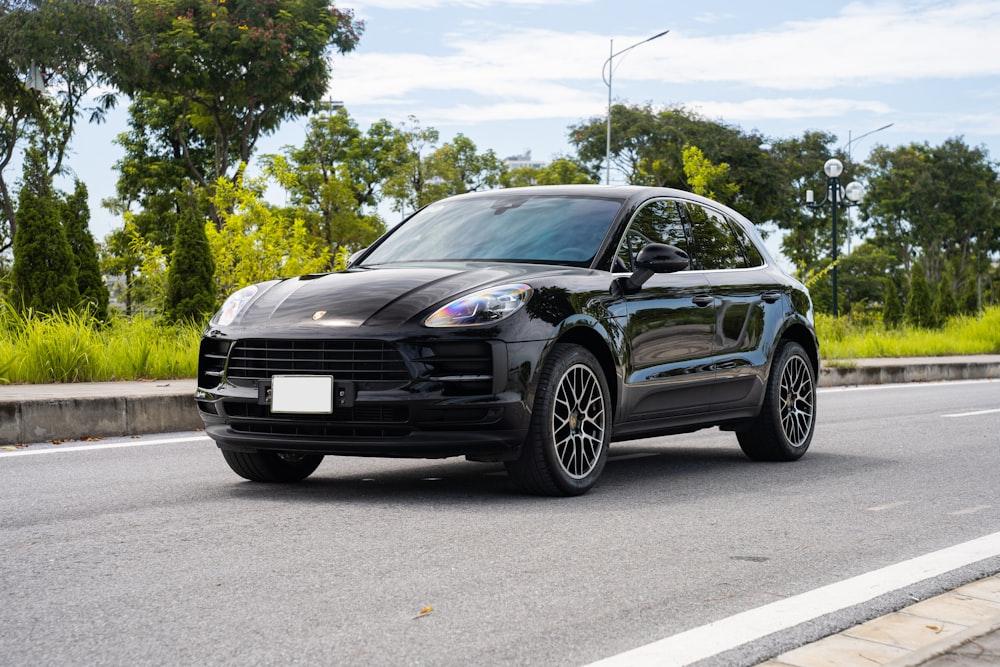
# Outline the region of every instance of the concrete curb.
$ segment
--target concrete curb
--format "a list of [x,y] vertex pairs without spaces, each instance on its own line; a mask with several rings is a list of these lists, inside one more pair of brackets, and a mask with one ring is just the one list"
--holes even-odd
[[824,387],[899,383],[1000,378],[1000,361],[956,361],[917,363],[895,363],[890,359],[883,365],[835,366],[822,366],[818,386]]
[[[201,429],[203,425],[192,398],[197,384],[193,378],[152,382],[122,382],[0,386],[0,446],[47,441],[121,436]],[[910,358],[902,359],[865,359],[846,362],[825,362],[819,377],[819,387],[851,386],[875,384],[1000,378],[1000,355],[980,355],[968,357]]]

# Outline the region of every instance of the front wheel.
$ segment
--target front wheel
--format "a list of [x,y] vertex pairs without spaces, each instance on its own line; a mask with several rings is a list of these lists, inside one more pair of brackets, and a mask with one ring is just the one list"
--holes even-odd
[[323,455],[300,454],[287,452],[245,452],[222,450],[223,455],[230,468],[240,476],[252,481],[276,483],[298,482],[306,478],[315,471],[323,459]]
[[540,374],[528,436],[518,459],[505,463],[510,476],[529,492],[542,495],[563,496],[580,495],[593,488],[607,461],[611,422],[610,393],[600,364],[588,350],[576,345],[558,344],[549,356]]
[[749,429],[737,432],[738,441],[744,453],[753,460],[768,461],[793,461],[804,455],[810,444],[814,432],[816,415],[816,381],[814,368],[807,354],[800,344],[788,341],[778,350],[772,365],[761,412]]

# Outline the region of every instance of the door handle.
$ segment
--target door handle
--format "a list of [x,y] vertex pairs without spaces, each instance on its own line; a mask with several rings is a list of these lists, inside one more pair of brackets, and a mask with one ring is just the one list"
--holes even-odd
[[781,299],[781,292],[777,291],[767,291],[761,294],[761,299],[767,303],[775,303]]
[[714,301],[714,297],[707,295],[694,296],[692,300],[695,304],[700,307],[705,307],[711,305]]

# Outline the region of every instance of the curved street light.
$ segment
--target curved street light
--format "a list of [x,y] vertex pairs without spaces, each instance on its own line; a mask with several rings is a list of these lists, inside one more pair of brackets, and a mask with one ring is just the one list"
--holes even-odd
[[832,215],[832,268],[833,316],[838,317],[838,239],[837,235],[838,215],[838,206],[848,207],[857,206],[864,195],[864,188],[862,184],[856,181],[850,182],[842,192],[840,182],[840,177],[843,172],[843,164],[837,158],[829,158],[824,165],[824,172],[827,177],[827,191],[826,198],[821,202],[815,202],[813,190],[806,190],[806,206],[813,209],[818,209],[829,201],[831,205]]
[[610,56],[605,62],[602,68],[602,78],[608,89],[607,139],[606,144],[606,184],[610,184],[610,160],[611,138],[611,121],[612,89],[613,59],[618,56],[645,43],[652,41],[667,34],[670,30],[666,30],[632,45],[615,53],[613,46],[613,38],[610,42]]

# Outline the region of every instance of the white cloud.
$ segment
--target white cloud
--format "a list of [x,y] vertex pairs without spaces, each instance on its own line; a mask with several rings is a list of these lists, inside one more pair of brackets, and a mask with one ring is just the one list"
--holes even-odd
[[[853,2],[831,17],[784,22],[766,30],[706,35],[673,28],[667,36],[615,59],[615,99],[643,90],[641,100],[675,101],[699,108],[705,115],[731,120],[801,119],[905,112],[881,97],[881,85],[936,85],[939,81],[1000,76],[1000,4],[994,0],[956,0],[952,2]],[[363,49],[335,60],[332,95],[357,109],[361,106],[403,108],[424,120],[475,123],[485,120],[576,119],[604,113],[608,92],[601,80],[601,68],[607,57],[608,35],[521,27],[485,21],[463,24],[460,31],[442,35],[424,52],[369,52]],[[364,5],[380,8],[505,5],[531,3],[535,0],[375,0]],[[645,34],[615,35],[614,46],[635,44],[660,28],[657,24]],[[976,121],[979,127],[995,127],[998,122],[987,117]],[[706,94],[706,85],[718,89],[717,100]],[[697,103],[685,100],[683,96],[698,97]]]

